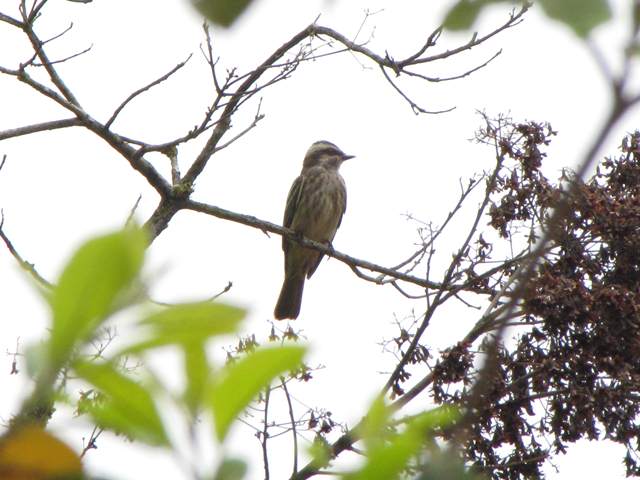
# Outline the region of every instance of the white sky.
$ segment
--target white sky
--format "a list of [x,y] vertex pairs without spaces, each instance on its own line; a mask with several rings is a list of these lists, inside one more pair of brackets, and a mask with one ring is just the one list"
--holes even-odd
[[[504,53],[484,69],[463,80],[435,85],[401,78],[398,83],[425,107],[436,110],[456,106],[451,114],[417,117],[366,59],[345,54],[303,65],[290,79],[264,91],[261,111],[267,116],[249,135],[213,158],[197,182],[194,198],[231,210],[279,223],[290,184],[299,171],[305,149],[315,140],[328,139],[356,157],[341,169],[349,191],[348,209],[333,245],[337,250],[384,265],[395,265],[414,250],[415,225],[402,216],[408,212],[423,220],[442,221],[459,193],[458,179],[493,166],[491,151],[468,141],[481,123],[475,109],[484,109],[491,115],[510,112],[514,118],[547,121],[560,133],[549,150],[548,170],[553,178],[562,167],[576,164],[600,124],[609,100],[604,83],[587,51],[566,28],[550,22],[533,9],[522,24],[493,38],[490,42],[424,73],[434,76],[465,72],[502,48]],[[44,11],[39,32],[46,38],[74,22],[72,33],[52,46],[51,57],[64,56],[93,44],[93,51],[59,67],[61,73],[86,110],[102,121],[132,91],[161,75],[194,52],[192,60],[178,75],[131,103],[115,124],[117,132],[152,142],[166,141],[183,134],[200,120],[211,97],[210,76],[198,48],[203,39],[200,19],[185,1],[115,0],[80,4],[53,1]],[[136,217],[145,221],[158,202],[154,190],[101,140],[78,128],[7,140],[0,147],[8,162],[0,173],[0,205],[6,217],[4,229],[24,257],[46,278],[54,280],[72,249],[89,236],[122,225],[139,194],[143,196]],[[382,354],[379,342],[394,335],[393,319],[424,311],[424,301],[409,301],[390,287],[379,287],[359,280],[343,263],[325,260],[306,287],[301,316],[294,326],[303,330],[312,348],[310,363],[326,365],[310,384],[294,392],[307,405],[328,407],[338,421],[353,425],[384,382],[392,359]],[[179,213],[148,252],[154,297],[165,302],[210,297],[232,280],[234,286],[224,299],[250,309],[246,330],[265,337],[282,278],[281,239],[250,228],[194,213]],[[365,8],[382,11],[368,20],[360,39],[372,35],[369,48],[401,59],[413,52],[440,22],[447,1],[418,2],[261,0],[229,31],[214,30],[214,47],[223,67],[251,68],[322,13],[319,23],[352,37],[360,26]],[[39,299],[9,253],[0,247],[0,352],[14,351],[17,336],[24,345],[43,337],[48,318]],[[165,453],[104,437],[86,459],[90,472],[121,479],[147,478],[152,467],[156,478],[188,478]],[[70,116],[13,79],[0,76],[0,130]],[[623,478],[622,449],[583,443],[556,460],[560,472],[549,469],[549,478]],[[446,347],[477,320],[464,309],[448,309],[436,318],[427,339],[435,347]],[[27,390],[24,375],[9,376],[11,358],[6,356],[0,377],[0,416],[6,421]],[[234,429],[231,450],[253,460],[249,478],[260,478],[259,445],[247,428]],[[4,24],[0,25],[1,65],[15,65],[26,56],[26,42]],[[621,21],[598,31],[597,41],[610,60],[627,25]],[[614,154],[622,134],[638,127],[638,110],[624,118],[602,154]],[[507,8],[499,7],[483,17],[478,29],[486,32],[506,20]],[[279,462],[272,457],[273,478],[282,478],[290,472],[289,448],[283,443]],[[255,113],[256,102],[247,105],[235,118],[236,132],[247,126]],[[182,168],[185,172],[201,141],[179,149]],[[454,48],[470,36],[444,33],[439,49]],[[440,246],[443,263],[456,245],[456,229]],[[81,448],[80,437],[89,433],[85,426],[65,437],[74,448]],[[154,361],[170,373],[177,360],[169,354]],[[165,158],[152,156],[155,165],[168,172]],[[56,424],[61,428],[76,424],[65,417]]]

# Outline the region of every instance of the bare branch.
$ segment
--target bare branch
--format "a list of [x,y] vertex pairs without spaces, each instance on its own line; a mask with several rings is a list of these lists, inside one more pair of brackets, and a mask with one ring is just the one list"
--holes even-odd
[[117,151],[126,158],[132,167],[143,175],[151,185],[159,192],[161,196],[167,196],[171,194],[171,189],[169,185],[166,181],[149,162],[142,158],[142,154],[134,149],[121,137],[103,126],[78,106],[70,102],[48,87],[35,80],[24,71],[20,71],[18,74],[18,79],[27,84],[40,93],[54,101],[77,116],[83,126],[103,139]]
[[[317,250],[348,265],[352,269],[357,267],[382,274],[389,277],[419,286],[426,289],[437,289],[453,290],[457,288],[456,284],[447,285],[431,281],[404,273],[344,254],[324,244],[300,237],[294,231],[276,224],[248,215],[238,213],[189,199],[184,199],[177,208],[195,211],[252,227],[260,230],[284,236],[306,247]],[[476,293],[492,295],[493,290],[472,286],[468,289]],[[381,285],[381,280],[373,282]]]
[[125,222],[125,227],[130,225],[133,219],[135,213],[138,207],[142,197],[141,193],[137,199],[129,213],[129,214]]
[[[233,284],[230,280],[225,287],[221,291],[202,300],[198,300],[201,302],[213,302],[221,296],[226,293],[232,288]],[[149,300],[153,303],[157,305],[167,307],[171,307],[179,304],[174,303],[157,300],[150,298]]]
[[508,20],[502,25],[496,29],[485,35],[480,37],[475,33],[467,44],[429,57],[419,58],[413,55],[404,60],[397,62],[398,68],[403,69],[409,65],[419,64],[432,62],[438,60],[445,59],[470,49],[483,43],[505,30],[513,27],[522,22],[524,14],[528,11],[532,4],[529,2],[525,2],[517,13],[512,11]]
[[58,90],[67,101],[76,107],[80,107],[80,103],[75,96],[66,85],[49,59],[44,49],[44,43],[38,37],[32,27],[32,21],[34,16],[44,5],[47,1],[43,1],[37,6],[35,5],[28,17],[23,11],[23,30],[31,42],[33,49],[37,56],[40,60],[42,65],[48,73],[49,77]]
[[168,79],[172,75],[185,66],[192,56],[191,53],[185,60],[179,63],[173,68],[170,71],[148,84],[135,91],[126,98],[116,109],[109,119],[105,124],[105,128],[108,129],[115,120],[119,114],[129,102],[139,95]]
[[251,124],[229,140],[215,149],[214,153],[219,151],[227,147],[236,141],[257,126],[258,122],[264,118],[264,114],[260,114],[261,104],[260,100],[257,111]]
[[358,267],[376,272],[426,288],[441,288],[440,284],[409,275],[369,262],[341,253],[324,244],[304,238],[300,238],[294,231],[270,222],[259,219],[253,216],[241,214],[227,210],[214,206],[191,200],[185,200],[181,208],[196,211],[249,226],[260,230],[264,232],[269,232],[284,236],[295,241],[306,247],[312,248],[322,252],[326,255],[334,258],[352,267]]
[[297,436],[296,423],[291,400],[291,397],[288,390],[285,379],[281,377],[281,384],[285,394],[285,397],[287,401],[289,417],[291,424],[291,428],[293,440],[293,447],[294,451],[293,456],[293,465],[292,476],[296,474],[298,469],[298,447]]
[[[470,243],[477,230],[480,221],[489,202],[491,193],[504,160],[502,156],[497,155],[496,161],[496,165],[491,176],[487,182],[484,199],[477,212],[474,220],[464,241],[456,254],[452,260],[445,274],[440,288],[436,293],[432,303],[428,307],[423,319],[420,325],[417,329],[407,350],[394,369],[383,389],[382,394],[387,393],[396,383],[400,375],[412,356],[418,344],[437,308],[451,297],[444,294],[450,290],[454,275],[459,266],[463,255]],[[454,295],[459,292],[454,290]]]
[[385,78],[392,87],[408,102],[412,109],[415,114],[425,113],[426,114],[433,114],[446,113],[451,111],[455,109],[455,107],[450,107],[449,109],[433,111],[426,110],[418,105],[405,94],[393,81],[389,76],[386,71],[383,65],[380,65],[380,68]]
[[23,27],[23,23],[16,19],[5,14],[1,13],[0,14],[0,21],[7,23],[15,27],[22,29]]
[[427,81],[435,83],[440,82],[451,81],[463,78],[468,76],[472,74],[485,67],[494,60],[502,53],[502,49],[500,49],[491,57],[483,63],[475,67],[460,74],[452,76],[446,77],[431,77],[427,76],[414,72],[406,71],[405,73],[410,76],[417,77]]
[[242,99],[242,97],[246,95],[267,69],[282,57],[292,48],[299,43],[305,38],[311,34],[311,27],[308,27],[294,36],[266,59],[263,63],[250,73],[230,98],[221,115],[220,120],[214,129],[209,139],[188,171],[183,178],[183,182],[187,184],[193,184],[206,165],[210,157],[213,155],[220,140],[230,127],[230,117],[235,110]]
[[17,251],[10,240],[5,233],[3,229],[4,223],[4,212],[0,210],[0,237],[4,242],[11,255],[16,259],[21,268],[28,272],[36,281],[40,285],[48,289],[54,288],[52,284],[39,274],[35,268],[34,264],[30,263],[23,259],[21,255]]
[[233,284],[230,280],[225,287],[218,293],[209,298],[209,301],[213,301],[217,299],[221,296],[226,293],[232,288]]
[[[307,38],[326,36],[344,45],[349,50],[364,55],[379,65],[385,77],[398,93],[402,95],[416,113],[441,113],[452,110],[430,111],[424,109],[408,98],[391,79],[385,69],[389,68],[397,74],[408,73],[403,70],[409,66],[445,58],[469,49],[485,41],[501,31],[517,23],[529,6],[525,6],[516,14],[512,14],[506,23],[494,31],[482,37],[475,37],[469,42],[461,47],[424,59],[414,54],[401,62],[396,62],[388,56],[382,57],[364,46],[353,42],[343,35],[330,28],[312,24],[294,36],[275,51],[261,64],[254,70],[236,79],[232,83],[243,81],[231,95],[209,139],[183,179],[184,184],[193,184],[206,165],[209,159],[215,152],[219,141],[229,128],[231,115],[244,101],[258,90],[288,75],[287,69],[296,67],[300,60],[299,58],[285,64],[283,73],[261,87],[256,88],[256,84],[264,72],[272,68],[287,52]],[[211,67],[218,94],[221,95],[221,88],[217,84],[210,38],[206,29],[208,50],[206,56]],[[440,34],[436,31],[419,51],[423,53],[431,43],[435,42]],[[472,69],[462,75],[467,75],[476,69]]]
[[[66,62],[70,60],[78,57],[84,54],[89,52],[93,47],[93,45],[91,45],[83,50],[57,60],[54,60],[50,61],[50,65],[53,65]],[[30,62],[30,64],[36,67],[40,67],[44,66],[43,64],[36,62]]]
[[40,123],[3,131],[0,131],[0,140],[4,140],[10,138],[27,135],[34,133],[77,126],[82,126],[82,122],[77,118],[70,118],[68,119],[64,119]]
[[265,480],[269,480],[270,476],[269,463],[268,456],[267,443],[269,438],[268,425],[268,414],[270,398],[271,390],[271,386],[267,386],[265,396],[265,403],[263,423],[263,427],[260,439],[262,447],[263,459],[263,463],[265,475]]

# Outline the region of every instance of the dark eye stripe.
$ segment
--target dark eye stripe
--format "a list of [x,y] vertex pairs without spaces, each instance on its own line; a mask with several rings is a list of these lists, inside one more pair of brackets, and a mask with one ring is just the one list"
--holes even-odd
[[314,151],[313,154],[314,157],[319,157],[323,155],[343,155],[343,152],[336,147],[331,147],[327,146],[327,147]]

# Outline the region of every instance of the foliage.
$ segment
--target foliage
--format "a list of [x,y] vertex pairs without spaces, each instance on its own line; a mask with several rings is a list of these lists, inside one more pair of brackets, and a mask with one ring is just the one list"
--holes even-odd
[[[211,157],[243,136],[263,118],[259,105],[253,121],[242,132],[227,140],[232,118],[247,101],[272,85],[288,78],[304,62],[330,54],[318,49],[339,46],[331,54],[345,50],[376,65],[388,83],[416,113],[435,113],[420,106],[395,83],[400,76],[435,82],[454,80],[471,74],[496,58],[449,78],[430,77],[418,69],[469,50],[519,23],[530,6],[526,1],[500,27],[456,47],[433,51],[443,31],[438,27],[405,59],[377,53],[329,28],[313,24],[294,35],[252,70],[238,74],[234,68],[221,75],[207,27],[203,51],[212,76],[213,99],[194,128],[164,144],[145,143],[113,129],[114,121],[132,99],[171,77],[185,62],[124,99],[104,124],[80,107],[56,66],[82,53],[52,62],[47,55],[48,44],[67,32],[43,42],[34,29],[47,1],[20,2],[19,17],[1,14],[0,21],[25,34],[35,51],[15,68],[2,67],[1,73],[17,80],[65,108],[72,117],[0,132],[0,138],[12,138],[47,130],[81,126],[107,142],[158,192],[160,201],[147,223],[149,230],[133,228],[92,239],[77,251],[47,296],[52,312],[51,332],[44,343],[27,351],[35,388],[0,441],[0,476],[35,468],[24,456],[26,443],[36,445],[37,463],[55,467],[34,473],[38,479],[58,475],[80,476],[80,458],[43,428],[61,401],[72,403],[78,415],[88,415],[100,431],[104,428],[176,454],[161,407],[166,401],[179,408],[189,429],[204,419],[218,445],[223,445],[234,422],[249,408],[264,414],[255,434],[262,446],[265,477],[269,477],[268,444],[274,428],[293,435],[293,479],[301,480],[324,472],[343,451],[356,451],[360,441],[366,460],[342,476],[347,479],[418,478],[460,479],[483,475],[498,479],[541,478],[544,462],[576,440],[608,438],[627,447],[626,465],[629,475],[639,475],[638,338],[639,293],[640,132],[623,139],[621,157],[605,160],[594,177],[585,182],[579,173],[587,169],[616,121],[640,99],[628,90],[632,51],[637,48],[638,8],[629,17],[634,23],[619,77],[603,67],[614,99],[611,113],[575,175],[567,170],[561,183],[552,182],[542,173],[546,149],[555,133],[549,124],[486,118],[476,140],[493,148],[497,162],[492,172],[471,178],[458,203],[440,227],[428,222],[421,229],[419,250],[393,270],[360,260],[302,238],[273,223],[192,200],[195,183]],[[425,313],[400,328],[398,336],[388,343],[396,354],[394,368],[380,394],[355,427],[339,431],[330,411],[309,409],[305,418],[295,418],[287,385],[292,379],[309,381],[312,369],[301,363],[305,348],[281,343],[298,337],[289,328],[280,337],[272,330],[269,346],[260,346],[253,335],[241,339],[223,366],[210,360],[209,343],[239,333],[244,311],[218,302],[200,302],[143,310],[144,286],[139,278],[146,248],[169,224],[178,211],[187,209],[279,234],[348,264],[360,278],[379,284],[390,283],[403,293],[401,282],[419,286],[426,301]],[[439,353],[422,338],[443,305],[459,300],[470,307],[469,297],[489,305],[467,334]],[[582,40],[611,17],[608,0],[538,0],[541,12],[567,26]],[[486,186],[468,234],[456,245],[443,275],[436,278],[432,266],[438,238],[469,197]],[[181,353],[185,387],[177,391],[168,388],[145,361],[154,351],[169,347]],[[88,344],[108,328],[117,312],[137,316],[131,342],[113,351],[91,352]],[[505,0],[458,0],[450,9],[443,26],[453,30],[470,29],[484,9]],[[200,0],[195,6],[214,23],[230,26],[252,1]],[[204,476],[221,480],[242,479],[247,467],[241,460],[221,457],[217,470]],[[196,138],[207,139],[183,176],[179,171],[177,147]],[[269,419],[269,405],[275,392],[282,392],[289,409],[289,419],[279,425]],[[300,429],[315,432],[309,463],[299,470],[297,436]],[[417,416],[402,416],[401,409],[425,390],[440,407],[421,405]],[[166,155],[171,163],[171,179],[144,157],[153,151]],[[74,403],[66,388],[76,378],[85,388]],[[21,265],[26,265],[3,234],[3,239]],[[514,327],[514,339],[506,336],[507,327]],[[128,361],[140,361],[132,373]],[[43,65],[47,75],[33,75]],[[381,274],[370,278],[362,269]],[[96,448],[93,435],[86,448]]]
[[[13,422],[13,428],[0,439],[0,472],[9,471],[20,478],[33,466],[14,452],[40,452],[33,460],[49,466],[40,478],[45,479],[67,467],[72,471],[79,471],[80,460],[71,451],[52,436],[33,426],[33,422],[46,423],[46,419],[33,417],[34,405],[55,403],[54,392],[68,376],[77,377],[92,386],[91,394],[83,391],[77,406],[78,414],[89,414],[100,428],[107,428],[153,446],[171,448],[164,421],[158,411],[158,400],[174,397],[194,414],[202,409],[213,418],[219,442],[223,442],[230,425],[266,385],[283,374],[300,366],[305,350],[302,346],[283,346],[255,349],[238,360],[219,367],[209,360],[205,347],[210,338],[237,331],[244,314],[241,309],[216,303],[196,303],[176,305],[152,312],[136,322],[141,331],[135,338],[142,338],[105,358],[87,355],[86,346],[115,312],[135,306],[132,287],[140,288],[139,274],[146,244],[146,233],[137,227],[91,239],[79,248],[69,261],[51,294],[53,317],[51,333],[43,349],[48,354],[36,366],[36,385],[33,393]],[[186,387],[182,395],[176,396],[147,372],[146,378],[133,378],[122,367],[131,356],[143,357],[152,349],[172,345],[181,350],[185,360]],[[218,478],[240,478],[244,469],[235,459],[222,461]],[[34,450],[41,443],[43,448]]]
[[[559,21],[571,29],[578,36],[584,38],[588,36],[594,28],[608,21],[611,17],[611,10],[608,0],[538,0],[537,4],[539,4],[542,10],[549,18]],[[483,10],[492,4],[501,3],[534,3],[527,0],[522,2],[514,2],[510,0],[458,0],[447,13],[444,22],[445,27],[454,30],[468,30],[472,27]]]
[[[640,475],[636,446],[640,440],[640,408],[636,394],[639,380],[640,293],[640,242],[637,233],[640,229],[640,132],[632,133],[622,141],[620,156],[604,160],[591,180],[583,181],[566,171],[564,181],[577,185],[573,195],[567,197],[565,185],[551,183],[542,172],[544,149],[555,133],[550,126],[533,122],[516,123],[503,118],[489,124],[481,133],[481,139],[499,146],[505,162],[491,191],[493,202],[490,225],[500,237],[512,241],[519,231],[532,242],[531,234],[543,226],[561,199],[565,200],[567,214],[561,224],[549,225],[553,240],[528,283],[521,307],[509,324],[519,326],[515,342],[502,342],[497,351],[497,371],[482,400],[484,407],[473,420],[466,442],[466,455],[477,469],[491,474],[493,478],[538,478],[542,476],[541,467],[550,455],[566,451],[568,444],[582,438],[593,440],[605,438],[627,446],[626,462],[628,475]],[[477,360],[481,353],[474,353],[467,344],[460,344],[435,367],[433,390],[435,399],[444,404],[467,404],[473,394],[472,382],[480,377]],[[497,241],[485,244],[488,250],[501,251]]]
[[195,0],[194,4],[201,14],[215,24],[227,27],[231,26],[254,0]]

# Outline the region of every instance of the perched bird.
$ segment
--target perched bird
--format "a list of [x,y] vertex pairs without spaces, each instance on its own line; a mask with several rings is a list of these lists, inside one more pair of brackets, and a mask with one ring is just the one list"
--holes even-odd
[[[354,157],[344,153],[333,143],[326,141],[319,141],[312,144],[306,153],[301,173],[294,182],[288,194],[284,216],[283,225],[293,230],[306,238],[330,245],[340,224],[346,208],[346,189],[344,181],[338,171],[342,162]],[[299,315],[305,279],[313,275],[323,256],[322,252],[302,247],[296,242],[283,237],[284,263],[285,275],[282,287],[274,312],[275,319],[295,319]]]

